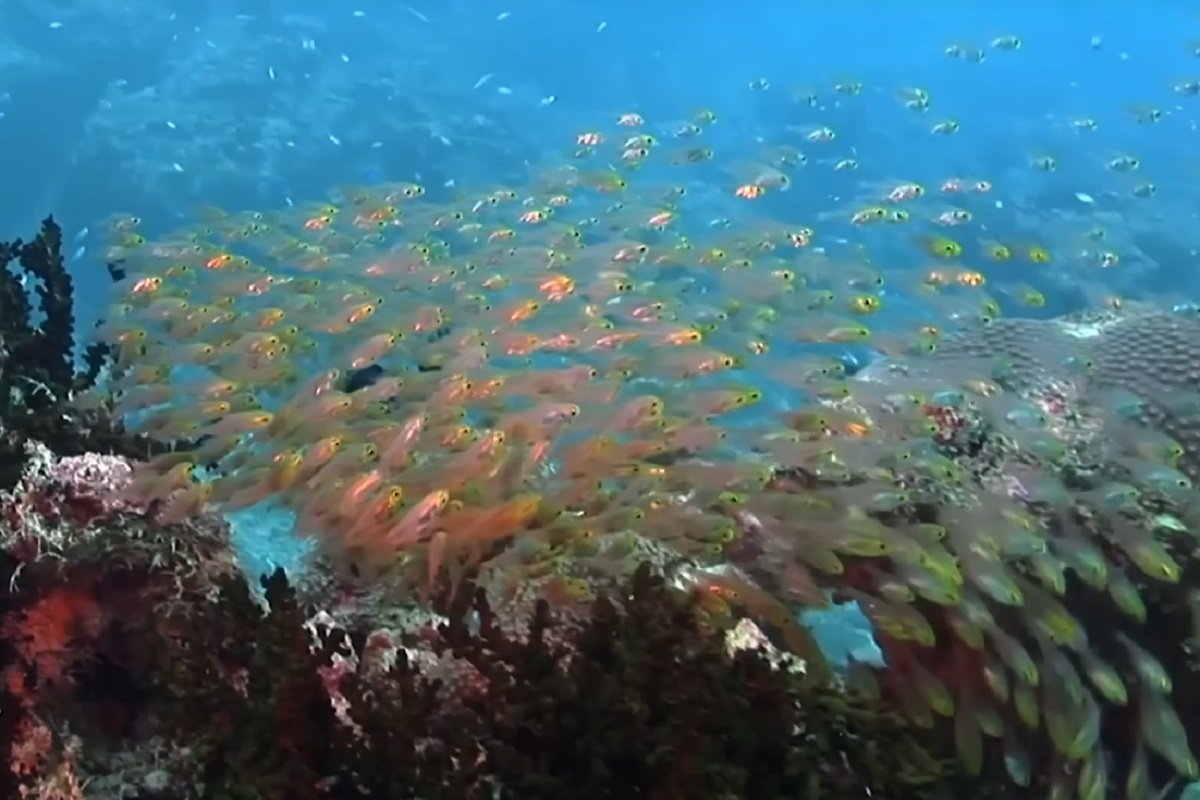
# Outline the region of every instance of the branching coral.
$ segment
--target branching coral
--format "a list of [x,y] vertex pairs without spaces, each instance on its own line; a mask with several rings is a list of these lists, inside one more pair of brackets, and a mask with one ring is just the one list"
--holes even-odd
[[[0,309],[3,313],[4,370],[0,375],[0,391],[7,417],[18,403],[26,412],[39,412],[66,399],[75,388],[93,384],[109,348],[100,342],[90,348],[87,355],[87,371],[77,376],[73,360],[74,338],[73,285],[62,255],[62,230],[52,218],[46,218],[38,235],[32,242],[16,241],[0,245],[0,266],[5,267],[15,260],[22,271],[21,276],[5,268],[0,275]],[[26,287],[27,280],[34,280],[43,320],[35,326]]]
[[484,752],[507,797],[587,798],[610,794],[661,798],[904,795],[934,783],[943,768],[928,757],[899,719],[798,674],[774,667],[760,650],[727,653],[725,635],[702,627],[703,616],[695,596],[673,591],[643,565],[617,600],[602,598],[593,605],[590,619],[566,647],[551,645],[546,636],[549,623],[544,603],[525,642],[503,638],[486,606],[479,607],[479,636],[467,636],[461,622],[446,631],[454,653],[478,667],[488,689],[472,706],[493,717],[483,732]]
[[321,798],[319,781],[331,772],[329,736],[337,724],[317,667],[330,660],[336,641],[320,653],[312,653],[303,613],[281,572],[264,581],[269,612],[264,613],[244,582],[234,579],[223,582],[218,600],[172,616],[172,633],[158,640],[153,650],[151,680],[156,690],[167,698],[162,720],[179,744],[188,746],[194,755],[192,780],[205,786],[205,797],[274,798]]
[[[168,699],[170,726],[181,741],[193,742],[201,776],[212,797],[319,797],[318,784],[339,797],[506,798],[577,798],[798,797],[861,797],[866,790],[894,797],[916,796],[944,776],[944,766],[929,757],[897,717],[772,666],[758,650],[728,654],[722,634],[701,630],[694,601],[642,568],[619,600],[600,599],[583,629],[566,636],[550,636],[556,624],[543,603],[525,635],[504,635],[482,596],[462,605],[434,637],[432,649],[474,669],[476,689],[439,701],[437,682],[414,670],[408,650],[400,649],[381,670],[367,638],[322,626],[304,628],[304,615],[280,572],[265,581],[269,611],[258,608],[243,585],[227,583],[219,600],[180,619],[177,633],[160,644],[158,690]],[[414,647],[419,638],[414,630],[406,637]]]
[[[945,764],[931,757],[905,722],[876,703],[845,698],[839,689],[780,668],[757,645],[731,652],[724,634],[705,625],[696,595],[674,589],[644,567],[614,597],[597,600],[586,620],[564,628],[543,602],[522,632],[505,633],[482,593],[465,594],[442,626],[398,632],[392,637],[338,628],[328,616],[308,611],[280,571],[263,581],[265,597],[260,602],[235,572],[214,578],[205,591],[184,591],[158,615],[124,613],[122,621],[74,640],[70,687],[14,716],[12,758],[39,748],[40,755],[16,778],[49,780],[62,763],[95,788],[132,787],[147,796],[262,799],[410,797],[431,800],[639,798],[860,798],[866,790],[892,797],[923,797],[948,776]],[[49,592],[78,592],[40,571],[25,579]],[[124,575],[147,597],[143,563]],[[81,737],[70,753],[64,749],[66,724]],[[96,711],[119,704],[119,724]],[[143,754],[137,759],[103,755],[124,750]],[[7,619],[28,619],[28,609]]]
[[[76,392],[94,387],[111,352],[107,343],[90,343],[83,352],[84,369],[76,371],[73,284],[62,254],[62,228],[51,218],[47,218],[35,240],[0,243],[0,489],[12,487],[22,472],[27,442],[41,442],[62,455],[101,452],[143,457],[163,449],[144,437],[129,436],[103,412],[78,412],[67,405]],[[30,302],[30,291],[35,292],[39,302],[40,322]]]

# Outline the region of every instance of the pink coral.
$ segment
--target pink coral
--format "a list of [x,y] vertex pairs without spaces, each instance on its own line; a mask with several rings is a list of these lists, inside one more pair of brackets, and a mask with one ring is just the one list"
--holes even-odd
[[33,560],[46,551],[59,551],[69,545],[73,539],[87,536],[94,522],[122,513],[142,513],[145,508],[127,500],[127,492],[132,480],[132,467],[125,458],[91,453],[59,459],[39,444],[30,448],[30,459],[20,482],[11,491],[0,494],[0,545],[8,548],[24,560]]
[[33,716],[26,716],[19,721],[13,741],[10,757],[10,769],[15,776],[25,778],[37,775],[52,752],[54,737],[52,731],[40,720]]
[[127,459],[115,456],[89,453],[82,455],[62,458],[50,466],[47,484],[56,487],[74,503],[92,502],[96,504],[102,513],[121,511],[140,510],[124,498],[131,485],[133,470]]
[[31,785],[22,786],[19,791],[19,797],[29,800],[84,800],[84,782],[78,777],[76,765],[82,745],[78,738],[70,735],[62,738],[61,746],[55,749],[50,748],[56,738],[40,721],[32,721],[29,725],[22,725],[24,735],[14,743],[12,754],[14,774],[26,777],[37,777]]
[[318,674],[327,693],[336,718],[344,725],[361,735],[361,727],[349,716],[350,704],[341,692],[340,685],[343,677],[356,671],[358,662],[357,658],[353,656],[349,657],[334,653],[331,663],[318,669]]

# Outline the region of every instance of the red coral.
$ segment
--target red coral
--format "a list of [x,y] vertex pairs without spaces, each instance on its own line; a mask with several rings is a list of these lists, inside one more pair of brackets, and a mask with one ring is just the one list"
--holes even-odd
[[[64,585],[54,587],[20,612],[4,620],[0,630],[16,648],[23,666],[34,670],[36,684],[17,694],[30,701],[29,693],[60,687],[68,683],[70,666],[89,652],[89,644],[97,639],[105,624],[105,612],[90,588]],[[14,675],[7,675],[8,689],[27,686]]]
[[938,428],[933,438],[940,443],[944,444],[952,441],[958,432],[966,423],[964,416],[957,410],[950,406],[926,404],[921,410],[923,415],[935,422]]

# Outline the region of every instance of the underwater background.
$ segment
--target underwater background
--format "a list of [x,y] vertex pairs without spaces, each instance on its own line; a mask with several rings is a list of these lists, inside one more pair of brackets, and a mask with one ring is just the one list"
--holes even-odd
[[[0,83],[0,150],[22,155],[5,167],[10,191],[0,198],[0,231],[15,235],[52,210],[76,243],[71,269],[83,298],[108,296],[101,219],[135,210],[151,232],[182,224],[200,207],[277,207],[322,196],[335,184],[414,180],[449,198],[457,185],[510,184],[599,118],[630,109],[661,120],[684,120],[703,107],[721,115],[706,141],[730,159],[766,140],[802,141],[803,130],[818,123],[836,128],[838,142],[811,153],[819,160],[787,194],[767,202],[772,218],[801,223],[847,202],[862,182],[976,175],[1003,186],[1007,209],[991,217],[994,230],[1048,243],[1090,219],[1119,218],[1137,261],[1086,286],[1045,266],[1021,277],[1046,294],[1045,318],[1092,305],[1100,295],[1195,297],[1192,271],[1179,263],[1196,261],[1194,189],[1200,174],[1193,104],[1170,88],[1200,70],[1188,34],[1200,21],[1184,4],[1158,3],[1151,13],[1118,3],[970,6],[946,2],[911,9],[765,2],[739,9],[714,1],[683,5],[664,1],[612,6],[584,3],[361,3],[319,12],[285,3],[7,4],[2,11],[5,61]],[[291,519],[258,511],[235,517],[250,570],[293,564],[305,547],[290,537]],[[1106,162],[1125,152],[1143,157],[1159,191],[1152,205],[1127,198]],[[964,129],[950,140],[927,134],[931,119],[906,110],[898,93],[907,86],[924,88]],[[982,46],[1010,31],[1020,31],[1021,51],[966,65],[943,52],[956,42]],[[698,177],[694,186],[715,219],[739,211],[721,191]],[[1166,101],[1166,119],[1155,126],[1139,125],[1132,111]],[[101,317],[103,305],[80,303],[76,312],[83,329]],[[1031,160],[1051,154],[1062,159],[1055,174],[1040,173]],[[862,82],[862,96],[852,99],[831,92],[837,83]],[[1083,137],[1073,123],[1104,118],[1098,129]],[[862,166],[842,175],[831,166],[852,157]],[[1080,191],[1101,198],[1098,208],[1081,204]],[[902,297],[882,315],[904,314]],[[901,251],[896,268],[916,268]]]
[[[671,243],[709,253],[770,228],[772,245],[829,257],[813,268],[813,283],[869,265],[882,289],[837,299],[837,319],[774,344],[770,359],[738,365],[738,387],[756,387],[754,407],[721,410],[723,428],[756,431],[822,395],[794,372],[833,362],[848,376],[914,352],[911,334],[998,318],[1049,321],[1086,311],[1150,308],[1191,320],[1198,298],[1200,171],[1196,123],[1200,92],[1200,13],[1183,3],[829,3],[424,1],[357,0],[316,6],[290,2],[2,2],[0,8],[0,242],[29,234],[48,213],[63,227],[63,250],[74,285],[79,357],[93,329],[112,335],[114,303],[129,300],[112,271],[125,265],[136,278],[158,274],[138,259],[144,242],[174,246],[184,231],[253,213],[315,231],[321,204],[360,205],[356,196],[393,198],[397,186],[418,186],[429,209],[477,208],[482,191],[536,199],[568,185],[577,213],[599,218],[613,213],[606,176],[628,173],[638,181],[687,190],[686,214],[655,196],[646,208],[671,211]],[[294,535],[298,517],[312,511],[264,494],[264,502],[228,512],[240,566],[250,576],[304,572],[314,538]],[[829,608],[795,611],[837,667],[888,662],[858,601],[846,594]],[[671,293],[683,308],[721,305],[738,283],[690,262]],[[1185,451],[1168,458],[1131,443],[1139,461],[1131,469],[1157,488],[1187,470]],[[978,288],[986,280],[987,298],[940,302],[927,289]],[[1169,412],[1191,409],[1200,385],[1189,371]],[[165,404],[128,402],[123,411],[134,430]],[[514,374],[567,364],[555,355],[503,367]],[[999,412],[1018,440],[1028,432],[1023,407]],[[1125,422],[1131,400],[1105,393],[1104,413]],[[561,180],[577,164],[602,176],[592,185]],[[1084,356],[1067,353],[1049,369],[1071,375]],[[911,218],[874,222],[916,196]],[[191,366],[177,360],[165,383],[188,383]],[[871,336],[852,334],[843,319],[870,319]],[[1153,355],[1156,364],[1190,357],[1183,347]],[[1190,482],[1169,497],[1193,511]],[[170,333],[170,347],[183,348],[196,336]],[[1079,755],[1100,738],[1098,715]],[[316,370],[288,376],[302,384],[321,378]],[[658,227],[649,250],[666,246]],[[951,261],[950,277],[928,277]]]
[[[599,117],[634,109],[656,120],[686,120],[700,107],[720,113],[714,144],[732,159],[759,140],[800,139],[799,128],[820,123],[837,129],[838,144],[812,153],[813,159],[859,158],[862,170],[848,177],[817,168],[769,209],[786,221],[810,220],[866,180],[976,172],[1004,188],[1010,225],[1055,228],[1086,212],[1123,215],[1150,263],[1187,254],[1188,189],[1195,183],[1194,119],[1188,98],[1170,90],[1196,72],[1189,41],[1197,20],[1184,4],[1156,3],[1152,13],[1120,4],[970,5],[935,3],[915,9],[762,3],[735,10],[719,2],[618,5],[447,2],[428,8],[406,3],[353,4],[319,13],[286,4],[42,3],[6,3],[0,133],[5,152],[22,155],[6,164],[5,232],[25,229],[51,207],[86,251],[72,265],[86,294],[100,296],[106,280],[96,220],[134,208],[154,230],[185,222],[198,206],[265,207],[322,196],[332,185],[415,179],[432,186],[520,180],[524,163],[537,163]],[[1139,155],[1160,190],[1153,206],[1143,208],[1103,196],[1117,188],[1104,164],[1121,152]],[[924,88],[963,130],[951,139],[926,136],[931,119],[907,113],[896,92],[909,86]],[[970,65],[944,55],[950,43],[982,46],[1008,31],[1020,31],[1021,51]],[[1158,126],[1139,125],[1129,108],[1157,105],[1167,113]],[[862,82],[862,100],[828,95],[834,83]],[[1032,157],[1057,155],[1060,170],[1048,176],[1030,167]],[[1097,209],[1082,209],[1074,193],[1089,192],[1106,201]],[[1091,136],[1081,136],[1071,123],[1086,118],[1100,123]],[[713,196],[714,216],[727,211],[728,197]],[[806,92],[820,92],[820,109],[800,101]],[[1185,291],[1189,287],[1151,282],[1142,288]],[[1062,286],[1058,303],[1079,302]]]

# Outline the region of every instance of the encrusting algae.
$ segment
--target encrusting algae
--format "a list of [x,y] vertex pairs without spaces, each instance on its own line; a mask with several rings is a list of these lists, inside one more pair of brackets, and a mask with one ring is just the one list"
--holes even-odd
[[[574,156],[517,188],[493,188],[437,203],[416,183],[343,188],[303,211],[224,213],[155,241],[144,241],[130,221],[115,222],[113,252],[129,275],[101,331],[117,353],[119,371],[109,389],[131,429],[165,440],[198,440],[198,449],[159,456],[139,470],[133,491],[139,499],[158,498],[167,519],[182,519],[209,503],[228,511],[272,499],[296,512],[296,526],[358,581],[392,581],[424,597],[455,588],[468,572],[508,599],[533,585],[554,605],[585,605],[600,582],[630,572],[650,545],[690,566],[679,571],[716,627],[749,616],[820,679],[834,675],[797,613],[855,599],[873,624],[889,667],[880,673],[854,663],[844,679],[855,691],[884,694],[921,726],[946,718],[962,767],[973,774],[996,762],[1018,786],[1047,782],[1054,796],[1101,800],[1108,786],[1126,784],[1130,800],[1153,798],[1152,775],[1198,776],[1161,647],[1148,633],[1146,594],[1177,588],[1191,557],[1197,458],[1166,420],[1200,413],[1200,401],[1177,382],[1150,401],[1114,365],[1103,339],[1076,339],[1060,352],[1001,316],[993,290],[1040,308],[1039,292],[970,267],[970,260],[1046,262],[1052,255],[1039,246],[906,232],[933,218],[946,197],[993,191],[988,182],[949,178],[937,192],[906,181],[876,189],[840,216],[842,225],[892,226],[916,257],[934,260],[912,289],[928,316],[908,329],[869,327],[886,302],[885,279],[860,250],[835,242],[821,249],[819,230],[769,221],[709,225],[695,242],[679,232],[682,217],[705,218],[688,206],[688,169],[714,167],[713,151],[659,144],[635,113],[579,135]],[[750,205],[785,188],[803,161],[766,146],[756,158],[724,171],[731,197]],[[853,379],[840,353],[861,342],[888,356]],[[1115,327],[1173,316],[1124,310],[1107,318]],[[1029,346],[1009,352],[993,341],[1006,329]],[[712,119],[700,114],[686,135],[699,135]],[[969,225],[966,211],[940,224]]]

